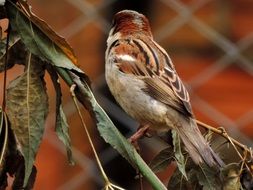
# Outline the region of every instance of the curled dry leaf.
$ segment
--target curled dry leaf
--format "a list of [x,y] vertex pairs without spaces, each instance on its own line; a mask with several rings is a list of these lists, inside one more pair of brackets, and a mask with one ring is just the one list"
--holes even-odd
[[182,152],[181,142],[180,138],[178,134],[175,130],[172,130],[173,143],[175,156],[175,160],[177,164],[178,169],[179,169],[185,178],[187,179],[187,176],[185,168],[186,162],[185,158]]
[[27,182],[32,170],[35,157],[37,153],[42,137],[44,130],[44,125],[45,121],[48,111],[48,96],[47,98],[45,83],[43,79],[44,75],[44,70],[43,70],[41,61],[30,53],[27,59],[26,69],[24,73],[10,83],[7,89],[7,113],[13,130],[18,142],[21,146],[21,152],[24,157],[25,165],[25,171],[24,186]]
[[19,4],[22,11],[30,21],[32,23],[39,28],[42,33],[46,34],[49,39],[53,42],[63,51],[65,55],[67,55],[72,62],[73,64],[77,64],[77,59],[75,55],[73,50],[64,38],[60,36],[45,22],[34,14],[31,10],[31,6],[27,4],[27,2],[22,0],[18,0],[18,6]]
[[71,165],[75,164],[74,163],[73,155],[71,147],[71,140],[69,134],[69,126],[67,122],[67,119],[63,110],[62,106],[62,102],[61,97],[62,99],[61,87],[59,81],[58,75],[57,73],[52,66],[48,65],[47,68],[47,70],[49,73],[55,89],[56,93],[56,119],[55,130],[59,138],[64,144],[66,148],[68,160]]
[[12,28],[18,32],[23,42],[30,51],[42,59],[57,67],[62,67],[74,72],[80,76],[84,77],[89,84],[89,80],[85,73],[75,65],[77,61],[73,51],[68,44],[63,38],[59,36],[43,21],[34,15],[30,10],[29,6],[26,2],[19,0],[17,4],[15,4],[9,0],[7,0],[5,5]]

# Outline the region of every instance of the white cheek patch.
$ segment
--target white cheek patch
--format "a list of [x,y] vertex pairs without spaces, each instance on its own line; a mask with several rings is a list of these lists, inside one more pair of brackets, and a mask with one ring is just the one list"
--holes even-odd
[[123,61],[133,62],[137,60],[136,59],[129,55],[123,54],[119,54],[121,55],[117,55],[117,58],[121,59]]

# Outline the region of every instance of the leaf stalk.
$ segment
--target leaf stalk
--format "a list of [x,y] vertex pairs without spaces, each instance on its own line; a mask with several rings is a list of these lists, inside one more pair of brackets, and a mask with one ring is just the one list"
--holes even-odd
[[100,171],[105,182],[105,189],[111,189],[111,190],[115,189],[124,190],[124,189],[111,183],[104,170],[100,160],[97,153],[94,145],[90,135],[87,127],[82,116],[82,114],[79,106],[77,100],[75,93],[76,84],[72,84],[74,85],[71,85],[70,90],[71,95],[76,108],[79,116],[81,120],[82,125],[84,128],[93,152]]

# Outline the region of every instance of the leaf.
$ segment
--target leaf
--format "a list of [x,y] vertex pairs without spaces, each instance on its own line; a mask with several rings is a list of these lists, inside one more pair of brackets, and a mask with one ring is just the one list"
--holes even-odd
[[75,55],[73,50],[64,38],[60,36],[45,22],[34,14],[31,10],[31,6],[27,4],[27,2],[20,0],[18,0],[18,4],[19,4],[22,10],[33,24],[35,24],[43,33],[47,35],[48,38],[52,41],[63,51],[65,55],[67,55],[72,62],[73,64],[77,64],[77,59]]
[[61,96],[62,98],[61,87],[59,81],[58,74],[55,72],[53,67],[48,66],[47,70],[48,70],[49,73],[53,83],[56,93],[56,125],[55,123],[56,128],[55,129],[57,134],[59,138],[64,144],[66,148],[67,154],[68,159],[70,164],[73,165],[74,163],[73,155],[72,153],[71,146],[71,142],[69,134],[69,126],[67,122],[67,120],[62,107]]
[[22,8],[22,9],[13,3],[9,0],[7,0],[5,5],[10,21],[11,26],[19,33],[21,38],[24,43],[29,49],[31,52],[39,57],[43,60],[49,62],[55,66],[65,68],[73,71],[80,76],[87,78],[83,71],[75,65],[77,61],[73,51],[64,39],[60,37],[43,21],[37,17],[30,11],[29,6],[26,2],[20,0],[18,3]]
[[177,130],[172,130],[173,143],[175,155],[175,159],[177,163],[177,165],[180,171],[186,179],[187,181],[187,177],[185,169],[185,165],[186,163],[184,155],[182,154],[181,143],[180,138],[176,131]]
[[21,145],[21,152],[24,157],[25,163],[25,170],[24,187],[27,183],[29,177],[31,173],[35,157],[39,147],[42,137],[44,130],[44,125],[45,121],[48,111],[48,98],[46,92],[45,83],[43,79],[44,75],[44,71],[41,65],[41,61],[33,55],[29,54],[28,58],[25,72],[20,76],[14,80],[10,83],[7,89],[7,112],[11,125],[19,144]]
[[8,122],[6,114],[0,109],[0,146],[1,144],[0,149],[0,190],[6,188],[8,184],[7,183],[7,176],[5,170],[5,163],[7,152],[8,133]]
[[149,166],[152,170],[152,171],[156,173],[157,172],[159,172],[165,170],[171,162],[172,160],[173,162],[174,155],[173,148],[170,146],[166,148],[159,152],[152,160],[149,165]]
[[[243,189],[253,189],[253,178],[251,173],[246,170],[244,170],[241,175],[240,178],[241,183],[243,188],[241,189],[245,188]],[[252,169],[252,166],[251,167]]]
[[197,172],[197,177],[199,181],[199,184],[203,186],[203,190],[217,190],[222,189],[221,183],[219,178],[219,174],[216,169],[211,168],[206,165],[199,165]]
[[[8,175],[14,177],[19,167],[21,164],[20,160],[21,162],[22,157],[17,148],[16,140],[14,136],[13,132],[10,127],[10,123],[9,122],[6,114],[2,114],[5,116],[3,118],[4,120],[7,124],[8,138],[4,155],[3,161],[0,166],[0,190],[4,190],[8,186],[7,179],[7,172],[8,174]],[[15,176],[16,179],[18,177],[16,176]],[[1,142],[2,144],[2,140],[1,138]]]
[[238,163],[233,163],[226,165],[223,169],[222,167],[222,172],[224,179],[224,181],[223,190],[240,190],[241,186],[240,177],[240,167]]
[[177,168],[174,172],[169,181],[168,186],[167,186],[169,190],[202,190],[202,188],[198,183],[197,177],[196,176],[196,172],[195,170],[191,170],[187,172],[188,178],[188,182],[182,174],[180,170]]
[[62,105],[59,105],[57,109],[56,122],[56,132],[59,138],[64,144],[66,148],[67,152],[67,156],[70,164],[73,165],[74,165],[75,162],[74,161],[71,146],[71,142],[69,134],[69,128],[66,117],[64,111],[63,113]]
[[2,167],[4,159],[4,158],[6,155],[7,148],[8,136],[8,122],[7,118],[6,113],[4,113],[1,109],[0,107],[0,167]]
[[[9,69],[13,67],[15,63],[20,63],[21,60],[24,60],[24,58],[26,55],[26,48],[25,48],[23,43],[20,41],[20,37],[15,32],[11,32],[10,34],[8,50],[9,51],[8,56],[7,68],[5,69]],[[0,72],[3,72],[4,70],[5,59],[6,51],[6,38],[5,38],[0,41]]]
[[15,179],[12,186],[12,189],[17,189],[32,190],[34,185],[35,180],[37,172],[37,170],[35,166],[32,167],[32,171],[30,176],[29,177],[27,184],[24,189],[23,186],[23,180],[25,173],[25,169],[23,163],[18,169],[16,173],[15,174]]
[[[166,188],[163,184],[152,171],[142,159],[131,144],[127,141],[114,125],[104,111],[97,102],[89,87],[89,86],[86,82],[81,80],[77,75],[73,73],[68,73],[78,87],[75,92],[79,101],[88,109],[91,115],[96,122],[100,134],[104,139],[108,143],[114,148],[134,167],[139,169],[142,174],[152,185],[153,189],[158,190],[166,190]],[[64,80],[69,81],[67,78],[68,75],[66,73]]]

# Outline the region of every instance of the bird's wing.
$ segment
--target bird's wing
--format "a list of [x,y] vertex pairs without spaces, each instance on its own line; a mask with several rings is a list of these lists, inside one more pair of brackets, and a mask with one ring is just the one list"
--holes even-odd
[[151,39],[147,39],[135,38],[135,39],[116,40],[109,48],[108,52],[112,52],[114,56],[114,61],[118,66],[120,71],[126,74],[130,74],[138,77],[146,83],[146,87],[142,90],[157,100],[167,105],[172,107],[182,113],[189,116],[193,115],[188,92],[177,74],[173,65],[170,59],[165,50],[156,43]]

